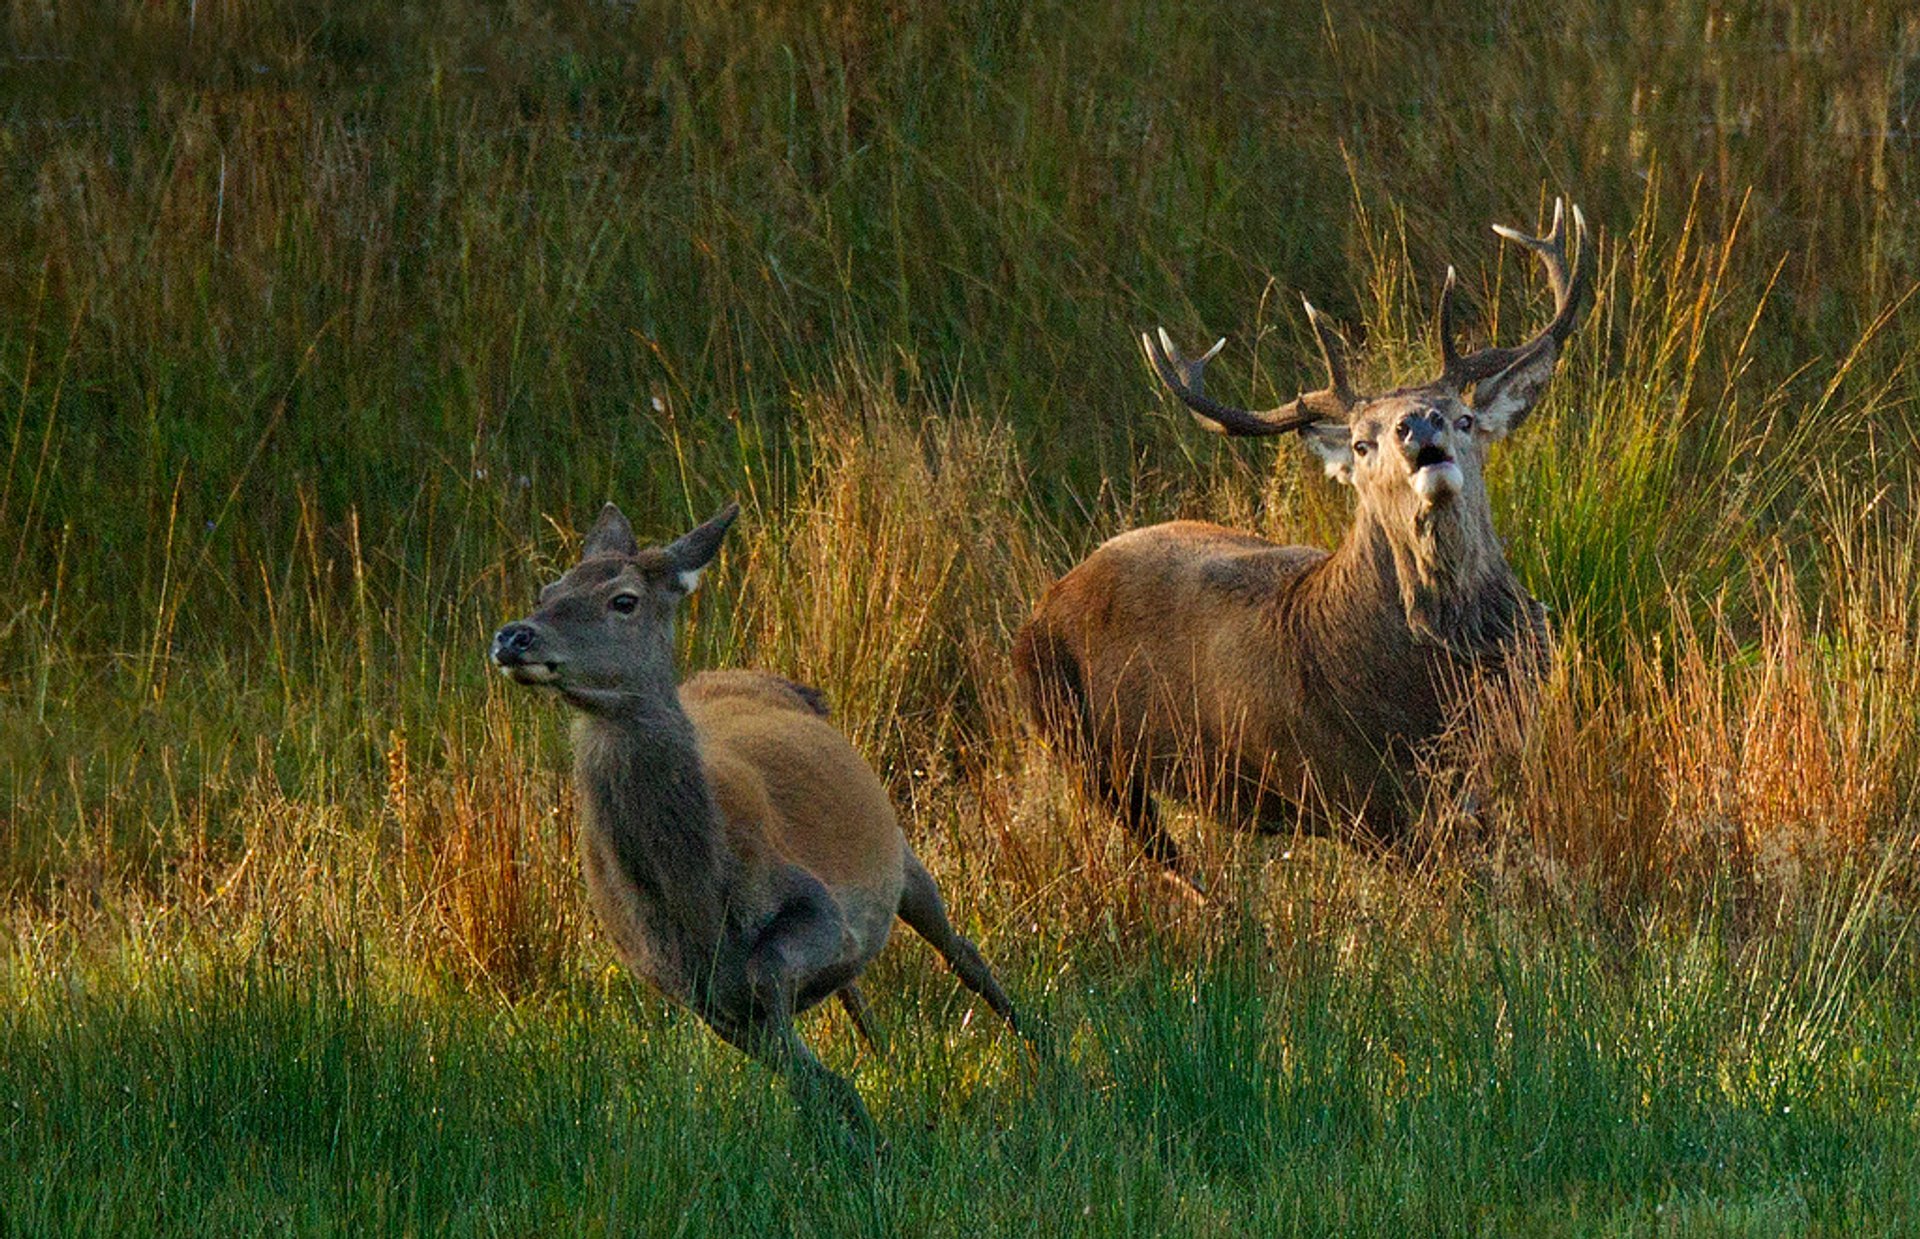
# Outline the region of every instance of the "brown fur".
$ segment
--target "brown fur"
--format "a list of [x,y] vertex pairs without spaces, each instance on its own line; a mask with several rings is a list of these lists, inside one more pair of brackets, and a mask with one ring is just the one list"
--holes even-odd
[[579,567],[542,593],[541,610],[495,637],[494,660],[518,681],[552,688],[579,711],[574,730],[583,872],[595,911],[626,965],[699,1014],[718,1034],[786,1074],[804,1103],[826,1102],[860,1130],[871,1124],[853,1086],[821,1065],[793,1031],[792,1017],[837,992],[870,1041],[856,978],[885,944],[897,915],[944,954],[963,981],[1012,1024],[1015,1011],[970,942],[953,930],[932,880],[907,845],[884,787],[871,768],[829,721],[819,692],[774,675],[738,670],[703,672],[676,688],[672,680],[672,616],[719,544],[731,511],[666,548],[637,549],[623,518],[609,505]]
[[1447,690],[1466,664],[1501,655],[1515,638],[1544,632],[1537,607],[1497,556],[1463,580],[1449,575],[1460,557],[1443,555],[1447,534],[1400,535],[1364,510],[1336,552],[1273,543],[1212,524],[1175,521],[1114,537],[1049,589],[1014,644],[1015,664],[1042,731],[1063,745],[1102,801],[1124,817],[1156,860],[1177,865],[1179,856],[1154,819],[1147,792],[1162,791],[1265,827],[1323,827],[1357,816],[1376,839],[1394,840],[1404,827],[1403,794],[1415,745],[1439,732],[1447,717]]
[[1451,272],[1439,324],[1446,369],[1436,382],[1370,397],[1355,394],[1347,376],[1343,341],[1310,305],[1307,310],[1330,375],[1329,387],[1262,414],[1227,406],[1204,394],[1200,372],[1219,347],[1196,359],[1185,359],[1164,332],[1141,337],[1150,365],[1204,426],[1235,435],[1299,433],[1358,497],[1353,525],[1336,551],[1281,545],[1212,524],[1180,521],[1125,533],[1107,542],[1049,589],[1014,644],[1015,666],[1039,726],[1082,773],[1091,792],[1126,824],[1149,854],[1179,873],[1180,853],[1157,819],[1152,793],[1169,792],[1236,821],[1321,829],[1358,821],[1365,835],[1386,843],[1403,837],[1417,750],[1450,723],[1454,691],[1467,675],[1544,646],[1544,613],[1511,572],[1495,532],[1482,476],[1486,449],[1529,416],[1575,323],[1586,282],[1583,261],[1568,270],[1563,213],[1559,207],[1545,238],[1498,230],[1540,256],[1555,295],[1556,312],[1548,326],[1521,347],[1458,354],[1450,336]]
[[738,853],[765,853],[766,863],[799,865],[824,883],[851,917],[868,908],[880,908],[879,937],[882,943],[904,881],[904,839],[885,789],[876,775],[840,733],[797,696],[790,681],[749,671],[704,672],[681,685],[680,702],[694,725],[705,770]]

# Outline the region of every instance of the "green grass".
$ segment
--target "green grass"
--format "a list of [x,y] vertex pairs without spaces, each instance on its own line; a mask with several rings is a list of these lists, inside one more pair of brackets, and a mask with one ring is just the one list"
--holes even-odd
[[[940,6],[252,3],[10,5],[0,43],[0,783],[0,1228],[12,1233],[337,1232],[1861,1234],[1917,1227],[1914,917],[1920,898],[1920,524],[1917,520],[1920,28],[1898,7],[1621,2],[1238,6],[1199,0]],[[1087,813],[1023,723],[1006,648],[1044,583],[1113,531],[1181,514],[1328,545],[1348,509],[1293,445],[1209,440],[1151,391],[1132,333],[1161,322],[1185,345],[1228,333],[1212,390],[1260,403],[1318,381],[1297,293],[1332,313],[1381,387],[1432,372],[1425,322],[1447,263],[1458,266],[1474,337],[1516,338],[1543,309],[1535,274],[1485,226],[1535,222],[1565,192],[1597,227],[1598,296],[1537,416],[1494,456],[1489,484],[1511,561],[1557,617],[1561,647],[1542,693],[1499,702],[1434,755],[1439,788],[1473,787],[1483,812],[1471,830],[1439,795],[1419,854],[1392,858],[1174,819],[1224,900],[1203,914],[1171,900],[1109,823]],[[747,511],[682,630],[688,667],[755,664],[816,683],[888,783],[960,922],[1064,1040],[1045,1068],[966,1006],[924,950],[896,946],[869,984],[893,1042],[881,1061],[827,1014],[808,1033],[869,1097],[892,1151],[873,1168],[819,1149],[775,1083],[615,971],[578,889],[563,717],[486,674],[485,640],[565,564],[598,504],[618,498],[647,537],[677,533],[737,495]]]
[[[1658,926],[1631,952],[1540,946],[1526,926],[1485,919],[1448,944],[1413,954],[1388,931],[1275,944],[1235,931],[1202,963],[1105,959],[1093,948],[1043,1005],[1070,1043],[1058,1062],[1036,1066],[986,1019],[958,1028],[961,1005],[921,952],[888,970],[889,1056],[854,1064],[891,1144],[876,1166],[822,1149],[766,1075],[610,972],[581,987],[514,1004],[393,993],[335,955],[203,965],[143,962],[12,1010],[4,1027],[6,1224],[17,1233],[275,1230],[742,1234],[1197,1233],[1894,1233],[1915,1222],[1920,1094],[1906,1065],[1915,1051],[1910,969],[1824,1002],[1816,971],[1765,951],[1744,953],[1715,925]],[[1049,988],[1028,971],[1025,994]]]

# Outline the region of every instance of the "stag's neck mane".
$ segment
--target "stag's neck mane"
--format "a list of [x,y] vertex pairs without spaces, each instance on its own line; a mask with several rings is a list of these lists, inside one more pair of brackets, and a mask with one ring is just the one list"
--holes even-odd
[[1410,492],[1390,503],[1362,502],[1345,540],[1323,564],[1318,575],[1322,603],[1327,609],[1344,613],[1331,630],[1371,642],[1377,640],[1377,616],[1399,616],[1412,643],[1473,659],[1508,640],[1529,625],[1528,613],[1533,604],[1506,561],[1484,494],[1460,493],[1444,504],[1426,507]]
[[725,845],[721,816],[701,759],[696,731],[670,683],[663,691],[628,699],[621,709],[579,715],[574,728],[575,776],[584,814],[583,828],[603,836],[638,896],[653,927],[680,937],[688,960],[709,956],[724,932],[730,851]]

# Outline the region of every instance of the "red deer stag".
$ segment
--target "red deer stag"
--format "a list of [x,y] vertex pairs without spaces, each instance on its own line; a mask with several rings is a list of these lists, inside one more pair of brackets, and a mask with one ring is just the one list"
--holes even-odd
[[777,676],[740,670],[706,672],[674,684],[674,623],[679,604],[695,587],[739,509],[735,504],[668,546],[640,549],[625,517],[609,503],[586,539],[580,564],[541,591],[538,610],[495,634],[491,658],[514,682],[550,689],[574,709],[575,779],[582,811],[579,840],[584,878],[599,919],[626,965],[693,1011],[724,1039],[783,1074],[808,1112],[823,1102],[865,1137],[872,1123],[853,1085],[824,1067],[795,1033],[793,1016],[838,993],[863,1036],[867,1030],[857,978],[885,944],[896,914],[942,953],[963,982],[1016,1027],[1016,1012],[975,948],[952,927],[934,882],[906,842],[886,791],[870,767],[828,721],[821,695]]
[[1574,208],[1571,271],[1563,206],[1545,238],[1494,229],[1539,257],[1554,295],[1555,313],[1541,332],[1520,346],[1459,353],[1453,340],[1451,268],[1435,319],[1443,370],[1432,382],[1367,396],[1353,390],[1341,337],[1309,303],[1305,308],[1329,374],[1329,385],[1267,412],[1252,412],[1216,402],[1202,390],[1202,369],[1222,345],[1194,361],[1183,358],[1164,331],[1141,338],[1152,369],[1205,427],[1229,435],[1301,434],[1334,478],[1355,488],[1353,525],[1335,551],[1282,545],[1208,522],[1176,521],[1124,533],[1107,542],[1050,587],[1015,642],[1015,664],[1038,725],[1151,857],[1191,884],[1177,847],[1157,818],[1153,793],[1166,792],[1218,813],[1240,810],[1264,828],[1329,829],[1357,819],[1367,837],[1388,844],[1405,834],[1416,754],[1448,720],[1449,689],[1466,671],[1503,665],[1518,649],[1543,646],[1545,614],[1508,566],[1493,524],[1482,471],[1489,446],[1522,424],[1538,400],[1577,321],[1588,281],[1584,220]]

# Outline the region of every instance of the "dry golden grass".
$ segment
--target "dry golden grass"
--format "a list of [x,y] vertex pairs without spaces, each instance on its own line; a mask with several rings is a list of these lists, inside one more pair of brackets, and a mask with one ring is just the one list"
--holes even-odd
[[[1006,660],[1011,635],[1045,578],[1043,543],[1023,509],[1023,481],[1006,437],[967,413],[933,417],[930,408],[851,382],[808,401],[808,464],[787,495],[761,496],[687,625],[690,667],[718,663],[766,666],[826,689],[842,724],[889,778],[912,833],[966,915],[992,940],[1210,936],[1238,907],[1308,883],[1318,916],[1371,916],[1383,882],[1401,908],[1430,908],[1434,932],[1448,933],[1444,905],[1461,884],[1517,878],[1535,897],[1627,918],[1655,902],[1683,908],[1734,897],[1764,911],[1845,873],[1911,886],[1920,687],[1915,654],[1914,536],[1887,537],[1885,518],[1835,531],[1811,563],[1779,547],[1757,557],[1743,589],[1714,603],[1707,622],[1629,645],[1619,661],[1597,658],[1578,629],[1564,630],[1540,681],[1480,685],[1458,728],[1436,750],[1422,841],[1401,858],[1359,861],[1338,844],[1255,838],[1181,812],[1174,819],[1224,898],[1199,915],[1170,895],[1113,824],[1081,800],[1029,727]],[[108,797],[64,843],[55,883],[12,909],[25,941],[73,935],[72,943],[332,941],[357,943],[419,979],[517,995],[606,963],[582,906],[571,855],[571,804],[552,710],[491,684],[474,698],[472,720],[419,751],[399,727],[384,736],[375,777],[332,794],[292,796],[267,772],[221,796],[195,798],[138,864],[116,852],[132,802]],[[265,737],[252,768],[273,770]]]

